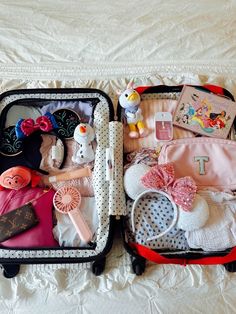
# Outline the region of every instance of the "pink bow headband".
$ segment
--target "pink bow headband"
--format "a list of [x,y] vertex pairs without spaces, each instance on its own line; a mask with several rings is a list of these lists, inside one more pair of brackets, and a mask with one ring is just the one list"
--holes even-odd
[[181,207],[184,211],[191,211],[196,194],[197,188],[196,184],[192,178],[188,176],[177,179],[175,179],[174,168],[173,163],[166,163],[168,164],[159,165],[152,167],[141,179],[142,184],[146,187],[152,189],[157,190],[161,190],[165,192],[170,195],[175,203]]
[[44,116],[41,116],[37,118],[35,122],[32,118],[24,119],[19,119],[16,124],[15,129],[16,135],[18,139],[24,138],[24,137],[28,136],[34,132],[40,130],[44,132],[49,132],[56,128],[58,128],[58,126],[54,117],[51,113],[47,112]]

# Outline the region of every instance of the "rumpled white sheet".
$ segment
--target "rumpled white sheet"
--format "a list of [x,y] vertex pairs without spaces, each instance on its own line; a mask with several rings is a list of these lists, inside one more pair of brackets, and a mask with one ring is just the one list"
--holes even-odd
[[[148,76],[154,73],[168,73],[170,78],[173,73],[178,73],[180,77],[185,73],[190,71],[199,74],[219,73],[226,75],[235,73],[236,65],[236,29],[235,20],[236,4],[234,0],[201,0],[197,1],[185,0],[178,1],[174,0],[163,1],[159,0],[149,0],[148,3],[138,0],[128,1],[122,0],[118,1],[100,0],[98,5],[97,0],[60,0],[56,2],[52,0],[25,1],[9,0],[0,0],[0,70],[3,77],[14,78],[23,76],[29,79],[63,79],[70,80],[110,78],[117,78],[137,76]],[[118,86],[115,81],[114,87]]]
[[[189,0],[175,1],[131,1],[121,0],[117,3],[109,0],[93,1],[78,0],[56,1],[40,0],[34,1],[0,0],[0,91],[22,88],[65,87],[92,87],[101,89],[108,93],[116,105],[117,100],[116,91],[125,87],[130,78],[135,78],[135,85],[148,85],[165,84],[169,85],[189,83],[194,84],[212,83],[227,87],[236,97],[236,5],[234,0],[220,1],[202,0],[195,2]],[[104,274],[96,277],[89,271],[90,265],[38,265],[22,266],[19,276],[10,280],[1,277],[0,286],[0,313],[50,313],[130,313],[235,313],[236,274],[227,273],[223,266],[192,266],[156,265],[148,264],[145,274],[139,278],[132,274],[129,257],[123,248],[121,240],[117,233],[114,246],[107,259],[107,266]]]

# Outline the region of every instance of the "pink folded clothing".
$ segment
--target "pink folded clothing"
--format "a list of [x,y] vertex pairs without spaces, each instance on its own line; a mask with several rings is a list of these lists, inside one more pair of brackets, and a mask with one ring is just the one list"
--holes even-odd
[[197,184],[198,188],[203,189],[211,187],[217,190],[232,190],[236,189],[236,160],[235,156],[236,148],[236,142],[231,140],[203,137],[197,137],[195,138],[188,138],[171,141],[162,147],[158,161],[159,164],[163,164],[173,162],[175,165],[175,173],[176,177],[191,176]]
[[12,211],[30,202],[32,205],[38,220],[38,224],[30,229],[5,241],[1,243],[1,246],[8,247],[21,248],[44,247],[54,247],[58,245],[53,236],[53,215],[52,211],[53,207],[53,197],[55,193],[52,189],[47,191],[39,187],[33,188],[27,186],[19,190],[8,190],[0,191],[0,215],[3,215]]

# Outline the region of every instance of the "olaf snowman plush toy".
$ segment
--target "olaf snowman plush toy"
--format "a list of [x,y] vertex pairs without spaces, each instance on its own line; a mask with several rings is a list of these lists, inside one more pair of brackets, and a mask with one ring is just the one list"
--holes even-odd
[[95,156],[92,145],[92,142],[95,138],[95,134],[94,130],[89,124],[85,123],[81,123],[75,128],[74,135],[74,140],[79,144],[79,148],[75,150],[74,154],[72,157],[72,161],[75,163],[79,164],[88,163],[94,160]]

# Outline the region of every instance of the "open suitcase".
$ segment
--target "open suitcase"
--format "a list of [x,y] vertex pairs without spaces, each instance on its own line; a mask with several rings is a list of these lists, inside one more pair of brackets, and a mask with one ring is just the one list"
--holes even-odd
[[[4,277],[11,278],[19,272],[20,264],[91,263],[93,273],[99,275],[104,270],[106,255],[111,249],[116,221],[116,215],[123,214],[122,209],[125,203],[122,185],[122,141],[123,132],[121,123],[114,121],[114,110],[111,100],[104,92],[94,89],[38,89],[14,90],[3,93],[0,98],[1,115],[0,120],[0,170],[1,176],[0,207],[0,233],[1,237],[0,256],[0,263],[3,267]],[[73,139],[74,129],[80,125],[76,140]],[[56,190],[62,191],[55,198]],[[111,174],[113,169],[117,175]]]
[[[92,272],[97,275],[101,274],[105,266],[106,255],[111,249],[115,227],[119,221],[125,248],[130,253],[134,272],[139,275],[144,272],[146,259],[158,263],[193,264],[224,264],[229,271],[235,271],[236,251],[232,246],[224,250],[205,251],[201,249],[191,249],[183,243],[183,232],[180,236],[180,247],[174,245],[176,240],[172,238],[171,247],[165,247],[156,240],[148,243],[136,239],[131,227],[130,218],[132,203],[129,197],[125,197],[123,186],[123,156],[125,161],[125,171],[127,168],[127,156],[130,165],[146,161],[151,165],[155,164],[160,154],[157,143],[153,141],[153,133],[141,140],[127,139],[126,127],[122,123],[123,110],[119,104],[117,110],[118,121],[114,121],[114,111],[111,100],[102,91],[93,89],[31,89],[5,92],[1,95],[0,102],[2,110],[0,118],[0,171],[1,175],[0,208],[0,235],[9,235],[1,240],[0,257],[4,276],[8,278],[15,276],[18,272],[21,264],[46,263],[92,263]],[[149,116],[151,120],[147,123],[148,128],[153,131],[153,114],[162,107],[167,111],[171,101],[171,112],[176,104],[183,86],[153,86],[151,87],[139,87],[135,89],[141,96],[141,106],[145,119]],[[57,191],[64,187],[75,187],[80,191],[81,201],[77,206],[82,217],[82,226],[91,236],[85,241],[81,235],[82,231],[75,228],[67,215],[55,210],[54,198]],[[95,135],[87,146],[73,139],[75,128],[83,123],[93,127]],[[27,229],[17,235],[14,217],[22,215],[22,211],[34,217]],[[31,171],[26,186],[19,189],[19,177],[8,173],[9,169],[19,170],[16,166],[22,166]],[[227,90],[211,85],[198,88],[222,95],[233,100],[233,96]],[[91,168],[93,176],[77,177],[78,169]],[[53,188],[48,187],[44,180],[39,182],[39,174],[48,180],[50,176]],[[145,147],[143,155],[133,153],[140,147]],[[190,142],[203,141],[200,137],[191,136]],[[148,148],[155,146],[155,151],[152,156],[147,152]],[[84,162],[87,155],[92,155],[96,159]],[[6,220],[8,228],[15,232],[14,237],[7,231]],[[138,179],[135,174],[132,178],[133,186]],[[53,127],[47,129],[48,118]],[[22,126],[29,118],[34,120],[29,122]],[[234,151],[234,141],[226,141],[231,143]],[[41,129],[38,125],[43,121]],[[235,134],[231,131],[232,139]],[[15,185],[15,189],[10,184]]]
[[[234,238],[235,197],[232,191],[236,189],[234,182],[234,163],[235,157],[234,152],[236,147],[234,126],[233,125],[228,136],[233,140],[218,139],[203,137],[184,129],[174,126],[174,133],[173,140],[160,143],[155,138],[154,116],[158,112],[175,112],[176,108],[183,86],[142,86],[133,89],[139,94],[141,99],[140,106],[143,117],[143,121],[146,125],[149,132],[148,136],[135,139],[129,137],[128,133],[135,130],[127,126],[127,116],[119,98],[117,109],[118,119],[124,122],[124,186],[126,194],[126,215],[121,217],[121,232],[126,250],[131,256],[133,270],[138,276],[144,272],[147,259],[157,264],[168,263],[185,265],[188,264],[200,264],[204,265],[223,264],[228,271],[236,271],[236,244]],[[173,163],[176,171],[176,179],[185,176],[191,176],[200,180],[203,184],[196,192],[206,199],[208,203],[207,218],[204,223],[210,221],[207,226],[202,224],[200,229],[189,230],[190,221],[183,231],[179,224],[180,216],[180,209],[177,215],[174,209],[173,200],[168,189],[164,189],[165,193],[160,192],[160,186],[168,187],[170,176],[172,181],[173,169],[162,165],[168,163]],[[234,101],[233,96],[226,90],[217,86],[208,85],[204,86],[195,86],[195,89],[222,96],[222,100],[227,99]],[[200,154],[207,163],[202,166],[212,167],[212,171],[208,171],[207,185],[204,181],[206,176],[197,176],[204,173],[195,173],[200,165],[194,158]],[[221,175],[223,188],[229,189],[231,193],[222,195],[216,186],[211,187],[209,182],[215,183],[218,179]],[[226,219],[225,225],[217,225],[214,220],[219,218]],[[202,212],[202,216],[195,218],[199,222],[206,212]],[[220,161],[215,157],[219,154],[222,158]],[[230,211],[230,219],[226,218],[228,211]],[[214,213],[218,213],[219,217],[214,217]],[[150,188],[149,194],[144,190]],[[220,168],[219,173],[217,173],[216,167]],[[217,195],[222,198],[216,200]],[[147,187],[142,187],[145,182]],[[224,211],[224,216],[220,216]]]

